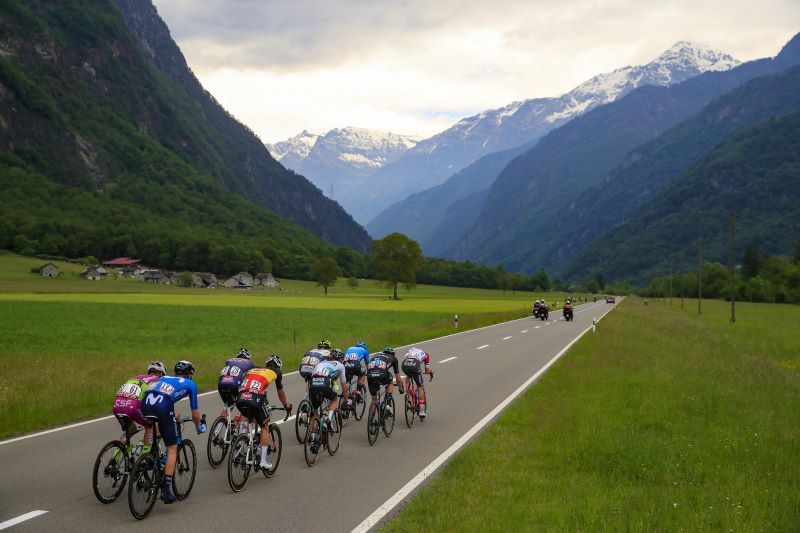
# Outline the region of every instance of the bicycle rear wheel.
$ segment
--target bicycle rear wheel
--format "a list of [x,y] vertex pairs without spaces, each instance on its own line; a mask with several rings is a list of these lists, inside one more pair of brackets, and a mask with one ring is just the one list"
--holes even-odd
[[380,416],[377,402],[373,402],[370,406],[367,424],[367,434],[370,445],[374,445],[376,443],[380,430]]
[[329,455],[334,456],[338,451],[340,446],[341,436],[343,429],[342,415],[340,410],[337,410],[334,415],[333,419],[330,423],[330,430],[328,436],[328,446],[327,446]]
[[[307,427],[307,431],[304,441],[304,455],[306,463],[309,467],[313,467],[316,463],[322,439],[320,432],[320,423],[318,419],[312,418]],[[312,439],[312,434],[314,435]]]
[[228,422],[226,418],[220,416],[215,420],[210,429],[209,436],[207,442],[207,457],[212,468],[218,468],[223,462],[227,453],[229,446],[226,439],[228,431]]
[[129,460],[126,447],[119,441],[115,440],[107,443],[98,454],[93,471],[93,487],[95,495],[100,502],[104,504],[113,503],[119,496],[127,483]]
[[228,460],[228,478],[229,484],[234,492],[240,492],[245,486],[248,480],[252,466],[247,463],[247,457],[250,450],[249,434],[243,434],[236,437],[231,446],[231,451]]
[[268,470],[263,470],[264,475],[268,478],[273,477],[276,472],[281,459],[282,447],[282,437],[280,429],[276,424],[273,423],[269,425],[270,446],[271,448],[269,456],[272,468]]
[[295,419],[295,430],[298,443],[303,444],[305,441],[308,426],[308,422],[311,416],[311,405],[309,401],[304,399],[300,402]]
[[366,389],[363,384],[359,384],[357,387],[356,399],[354,407],[354,416],[357,421],[360,421],[363,417],[366,406]]
[[341,414],[341,427],[346,426],[352,413],[352,410],[349,404],[349,398],[340,398],[339,407],[339,411]]
[[408,429],[414,426],[415,411],[413,391],[407,389],[406,396],[404,403],[405,407],[405,419]]
[[172,481],[173,491],[178,500],[183,500],[190,494],[195,480],[196,470],[196,453],[194,445],[191,440],[185,439],[177,446],[177,457],[175,470]]
[[387,409],[384,409],[384,414],[382,422],[383,430],[384,434],[388,437],[390,436],[393,430],[395,422],[395,405],[393,397],[385,397],[385,402],[387,406],[391,406],[391,413],[389,413]]
[[161,477],[158,472],[159,462],[152,454],[147,454],[139,457],[132,468],[129,481],[128,496],[129,507],[132,514],[136,519],[141,520],[147,517],[151,511],[156,501],[160,487]]

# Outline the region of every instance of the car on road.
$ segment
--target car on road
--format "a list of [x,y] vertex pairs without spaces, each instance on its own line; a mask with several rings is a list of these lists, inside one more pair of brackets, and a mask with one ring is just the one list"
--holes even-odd
[[611,295],[613,296],[606,296],[606,303],[610,303],[615,304],[615,296]]

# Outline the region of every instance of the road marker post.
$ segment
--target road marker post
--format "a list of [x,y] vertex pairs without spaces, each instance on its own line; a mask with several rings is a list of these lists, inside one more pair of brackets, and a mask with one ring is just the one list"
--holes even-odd
[[596,317],[593,317],[592,327],[593,333],[596,333],[596,325],[597,321]]
[[458,314],[455,314],[454,317],[454,328],[457,329],[458,329],[458,323],[459,319]]

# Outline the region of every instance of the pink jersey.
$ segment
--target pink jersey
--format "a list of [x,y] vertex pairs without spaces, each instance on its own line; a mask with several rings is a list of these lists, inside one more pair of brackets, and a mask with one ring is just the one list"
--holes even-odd
[[113,410],[113,414],[118,417],[123,416],[127,417],[141,425],[145,425],[145,420],[140,410],[147,387],[150,383],[157,382],[160,376],[154,375],[139,375],[133,377],[128,380],[117,390]]

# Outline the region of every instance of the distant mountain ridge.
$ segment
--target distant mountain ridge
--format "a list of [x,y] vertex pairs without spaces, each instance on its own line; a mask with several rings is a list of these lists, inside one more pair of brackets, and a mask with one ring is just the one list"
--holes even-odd
[[[492,264],[503,263],[508,269],[534,271],[542,267],[551,268],[554,263],[569,261],[579,250],[565,249],[561,227],[570,225],[559,221],[561,215],[572,215],[582,194],[601,184],[612,170],[623,163],[630,152],[675,125],[693,116],[715,98],[757,77],[781,71],[800,62],[799,38],[795,36],[776,57],[747,62],[727,71],[708,72],[669,87],[647,86],[638,88],[617,101],[596,108],[548,134],[531,150],[512,161],[500,174],[491,187],[475,223],[463,240],[444,256]],[[594,198],[582,197],[589,207]]]
[[[368,203],[363,212],[374,217],[386,206],[401,200],[412,194],[437,185],[482,156],[497,151],[515,148],[538,139],[553,129],[598,106],[615,100],[636,88],[645,85],[671,85],[708,71],[726,70],[739,64],[733,57],[700,44],[679,41],[651,62],[643,66],[626,67],[595,76],[558,98],[538,98],[517,102],[463,119],[447,130],[420,142],[397,160],[376,172],[363,188],[339,200],[346,209],[360,203]],[[365,224],[371,221],[360,214],[354,217]]]
[[320,135],[304,131],[288,140],[266,145],[272,155],[285,166],[308,177],[311,181],[326,193],[333,189],[335,198],[346,195],[351,188],[360,186],[362,181],[387,164],[393,162],[419,141],[422,137],[352,127],[334,129]]

